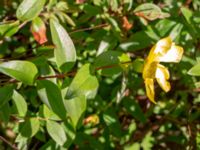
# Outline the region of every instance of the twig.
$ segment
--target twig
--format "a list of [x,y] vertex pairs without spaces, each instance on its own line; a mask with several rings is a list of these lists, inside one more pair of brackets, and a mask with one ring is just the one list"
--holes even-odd
[[69,34],[72,34],[78,32],[86,31],[95,29],[100,28],[102,28],[107,26],[110,24],[104,23],[106,24],[102,24],[92,27],[84,28],[72,31],[73,32],[69,32]]
[[1,140],[11,147],[12,149],[17,150],[19,149],[13,145],[3,137],[1,136],[0,135],[0,140]]
[[[77,72],[78,71],[74,71],[66,73],[63,74],[59,74],[47,76],[43,76],[43,77],[41,76],[36,79],[37,80],[43,80],[47,79],[56,78],[62,79],[69,76],[75,76]],[[115,64],[111,65],[103,66],[95,68],[96,71],[104,69],[108,69],[110,68],[117,67],[120,65],[118,64]],[[14,79],[10,79],[9,81],[2,84],[0,82],[0,85],[9,84],[11,84],[19,82],[18,80]],[[133,63],[130,61],[126,61],[128,62],[124,62],[120,63],[122,65],[129,64]]]
[[27,23],[27,21],[23,22],[23,23],[19,25],[19,29],[20,29],[26,25]]

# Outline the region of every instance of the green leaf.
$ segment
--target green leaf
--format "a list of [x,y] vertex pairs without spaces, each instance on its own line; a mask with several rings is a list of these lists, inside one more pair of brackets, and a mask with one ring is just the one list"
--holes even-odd
[[143,123],[145,123],[147,120],[138,103],[134,102],[136,101],[132,99],[126,99],[126,97],[123,101],[123,104],[128,112],[134,117],[138,120],[142,122]]
[[57,2],[58,4],[57,0],[49,0],[48,5],[47,3],[47,8],[48,12]]
[[200,63],[197,64],[191,68],[188,72],[189,75],[198,76],[200,76]]
[[11,61],[5,62],[0,64],[0,72],[18,80],[24,83],[25,84],[32,85],[34,82],[36,76],[38,72],[38,71],[36,67],[33,63],[26,61],[21,61],[17,60],[15,61]]
[[108,15],[107,18],[108,22],[111,24],[113,33],[114,33],[115,37],[117,37],[119,40],[121,35],[121,30],[118,22],[113,18]]
[[135,60],[134,60],[132,64],[133,70],[139,73],[142,73],[144,64],[144,60],[139,58]]
[[54,140],[50,139],[49,141],[45,142],[44,146],[43,144],[42,147],[41,146],[39,150],[63,150],[59,147],[61,146],[57,144]]
[[13,92],[13,86],[3,86],[5,87],[1,87],[0,90],[0,108],[10,100],[12,96]]
[[62,146],[67,141],[67,137],[63,128],[60,124],[54,121],[48,120],[46,125],[47,129],[47,130],[49,134],[56,143]]
[[19,137],[20,136],[27,138],[31,138],[32,137],[39,131],[40,123],[38,119],[39,118],[31,118],[29,119],[28,119],[21,125]]
[[107,51],[102,53],[96,58],[96,59],[94,63],[94,67],[96,68],[100,68],[106,66],[108,66],[108,68],[103,68],[100,70],[100,74],[106,76],[111,76],[121,73],[123,70],[122,65],[120,65],[120,63],[125,62],[131,61],[130,60],[130,58],[125,54],[121,52],[117,51]]
[[125,149],[123,150],[140,150],[140,144],[136,142],[137,143],[135,143],[125,146]]
[[101,37],[101,41],[98,48],[97,52],[97,56],[106,51],[110,49],[113,49],[117,44],[117,40],[114,36],[110,35],[108,35],[104,36],[102,39]]
[[137,32],[133,34],[132,35],[132,36],[125,41],[120,44],[118,49],[120,50],[127,51],[134,51],[142,49],[147,47],[153,44],[158,40],[159,40],[159,36],[155,35],[155,33],[148,29],[149,30],[144,30]]
[[2,106],[0,109],[0,120],[6,123],[8,123],[10,119],[11,109],[9,103],[8,102],[3,105]]
[[47,0],[23,0],[21,4],[19,6],[16,13],[17,18],[22,21],[29,21],[33,19],[39,15],[43,8],[46,1]]
[[145,136],[142,141],[141,146],[143,149],[144,150],[151,150],[154,144],[155,140],[156,139],[152,136],[152,132],[150,132],[152,131],[148,132]]
[[192,23],[191,19],[193,16],[193,12],[187,8],[185,7],[181,7],[181,9],[180,9],[187,22],[192,25],[193,21]]
[[67,100],[64,101],[65,105],[65,107],[72,122],[72,124],[74,128],[75,129],[80,119],[83,115],[86,109],[87,102],[84,96],[81,96]]
[[69,36],[67,32],[61,24],[59,24],[56,20],[52,19],[50,21],[50,26],[52,38],[53,42],[56,47],[54,51],[54,53],[57,65],[61,71],[66,72],[64,71],[69,71],[73,66],[76,60],[76,51],[73,42]]
[[66,119],[66,112],[63,101],[61,93],[61,91],[57,86],[57,85],[52,82],[47,80],[42,80],[44,81],[39,81],[37,82],[38,94],[40,98],[49,108],[61,118],[64,119]]
[[45,105],[43,105],[40,110],[41,112],[42,117],[46,118],[47,119],[59,121],[61,120],[53,111],[49,109],[50,108]]
[[67,141],[64,145],[65,148],[68,148],[73,142],[76,136],[76,133],[73,127],[70,123],[70,122],[67,121],[61,124],[64,129],[67,136]]
[[102,12],[101,8],[96,6],[96,7],[87,3],[85,3],[82,8],[84,12],[88,15],[96,16],[97,15],[101,13],[102,13]]
[[0,24],[0,36],[6,36],[10,37],[16,33],[18,32],[19,28],[19,21],[14,21],[16,22],[4,23]]
[[98,86],[99,86],[98,81],[96,77],[90,73],[90,66],[91,65],[87,64],[83,66],[82,67],[77,73],[69,87],[65,96],[66,99],[71,99],[71,98],[84,95],[86,98],[87,99],[91,99],[95,97],[97,92]]
[[195,27],[194,24],[195,26],[195,24],[192,19],[194,15],[192,11],[189,9],[185,7],[181,7],[181,9],[180,9],[187,23],[186,25],[188,28],[188,30],[190,33],[194,38],[195,41],[198,35],[197,32],[198,34],[198,32]]
[[27,104],[25,100],[22,95],[18,93],[18,92],[14,90],[12,98],[14,102],[16,108],[19,116],[22,117],[24,117],[26,115],[27,111]]
[[143,15],[141,16],[145,18],[143,19],[154,20],[160,18],[170,17],[169,16],[169,14],[165,13],[162,12],[160,8],[156,5],[151,3],[146,3],[142,4],[135,8],[134,13],[139,16],[139,13]]
[[[82,132],[78,132],[76,136],[75,142],[74,142],[75,144],[80,146],[82,150],[94,150],[92,149],[99,150],[109,150],[113,148],[109,148],[105,146],[107,143],[100,142],[100,140],[96,140],[98,139],[92,135],[90,135],[86,133]],[[87,144],[83,142],[86,141],[87,141]],[[104,138],[103,135],[102,137]]]
[[108,109],[107,109],[105,113],[104,111],[103,118],[111,133],[115,134],[113,135],[119,138],[122,136],[122,132],[119,120],[118,121],[118,117],[116,113],[114,108],[112,107]]

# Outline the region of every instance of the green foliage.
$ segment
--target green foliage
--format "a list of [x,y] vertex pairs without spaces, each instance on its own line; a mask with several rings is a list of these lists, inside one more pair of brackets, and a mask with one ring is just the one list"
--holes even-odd
[[38,72],[37,68],[36,67],[33,63],[26,61],[22,61],[16,60],[18,61],[14,61],[4,62],[0,64],[0,72],[5,74],[11,77],[23,82],[25,84],[32,85]]
[[76,60],[76,53],[74,45],[66,30],[55,20],[51,18],[50,23],[52,38],[53,42],[55,46],[54,55],[55,55],[56,63],[61,70],[63,71],[67,71],[72,68],[73,65]]
[[[108,150],[113,149],[137,150],[166,149],[200,149],[200,127],[199,123],[200,111],[199,107],[200,103],[200,84],[199,80],[200,72],[199,46],[200,34],[200,4],[199,0],[187,1],[179,1],[165,0],[161,1],[145,0],[75,0],[71,1],[59,0],[1,0],[0,5],[0,107],[0,149],[37,149],[41,150],[86,149]],[[142,77],[144,64],[151,48],[160,39],[168,36],[172,39],[175,45],[180,45],[184,50],[184,55],[179,64],[164,64],[170,72],[171,91],[167,93],[161,91],[155,82],[155,89],[157,104],[151,103],[146,95],[144,81]]]
[[16,15],[19,20],[24,21],[29,21],[33,19],[39,15],[43,8],[46,1],[47,0],[39,0],[41,1],[33,0],[23,0],[23,1],[18,8],[16,12]]

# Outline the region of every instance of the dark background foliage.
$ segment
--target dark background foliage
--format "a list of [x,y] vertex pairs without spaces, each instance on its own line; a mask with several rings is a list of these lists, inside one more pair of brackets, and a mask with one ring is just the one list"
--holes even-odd
[[[0,145],[0,149],[102,149],[148,150],[153,149],[200,149],[200,127],[199,120],[200,112],[199,77],[200,73],[199,54],[200,4],[199,0],[180,0],[176,1],[170,0],[76,0],[47,0],[38,15],[46,26],[48,42],[42,44],[37,42],[30,29],[33,21],[28,19],[22,20],[15,14],[22,0],[0,0],[0,50],[1,64],[16,60],[32,62],[38,71],[35,79],[31,80],[30,74],[34,74],[34,70],[30,64],[27,71],[22,69],[24,74],[18,76],[2,69],[6,66],[0,65]],[[171,37],[176,44],[184,47],[184,56],[179,64],[165,64],[170,72],[170,81],[172,88],[170,92],[166,93],[161,90],[159,86],[155,85],[156,97],[157,104],[151,103],[146,96],[143,79],[141,74],[143,63],[151,48],[158,40],[167,36]],[[62,48],[62,38],[56,37],[57,33],[52,31],[53,25],[48,21],[53,18],[58,21],[60,26],[68,32],[76,48],[76,61],[69,62],[63,58],[61,53],[56,61],[54,48]],[[58,65],[60,60],[69,64],[63,67]],[[72,49],[66,53],[72,58]],[[19,69],[20,64],[13,62]],[[27,75],[30,81],[24,80]],[[54,24],[56,30],[59,26]],[[194,66],[196,67],[190,70]]]

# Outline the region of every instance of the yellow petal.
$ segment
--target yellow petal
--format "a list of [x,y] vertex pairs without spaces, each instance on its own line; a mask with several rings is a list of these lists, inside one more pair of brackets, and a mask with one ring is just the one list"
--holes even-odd
[[146,78],[155,78],[156,69],[157,69],[158,62],[151,62],[148,60],[147,59],[144,65],[143,72],[143,76],[144,80]]
[[159,61],[162,62],[180,62],[181,59],[183,54],[183,48],[179,46],[172,45],[169,51],[163,56],[159,58]]
[[171,88],[170,84],[167,80],[169,79],[170,75],[168,69],[162,65],[159,64],[157,67],[156,74],[156,79],[161,88],[166,92],[168,92]]
[[146,78],[145,81],[145,85],[147,96],[150,100],[151,102],[156,103],[154,99],[155,95],[154,88],[154,80],[150,78]]
[[158,41],[155,46],[156,46],[154,50],[154,52],[157,56],[161,57],[159,56],[163,56],[169,51],[170,47],[171,49],[172,41],[170,37],[165,37],[167,38],[164,38]]

